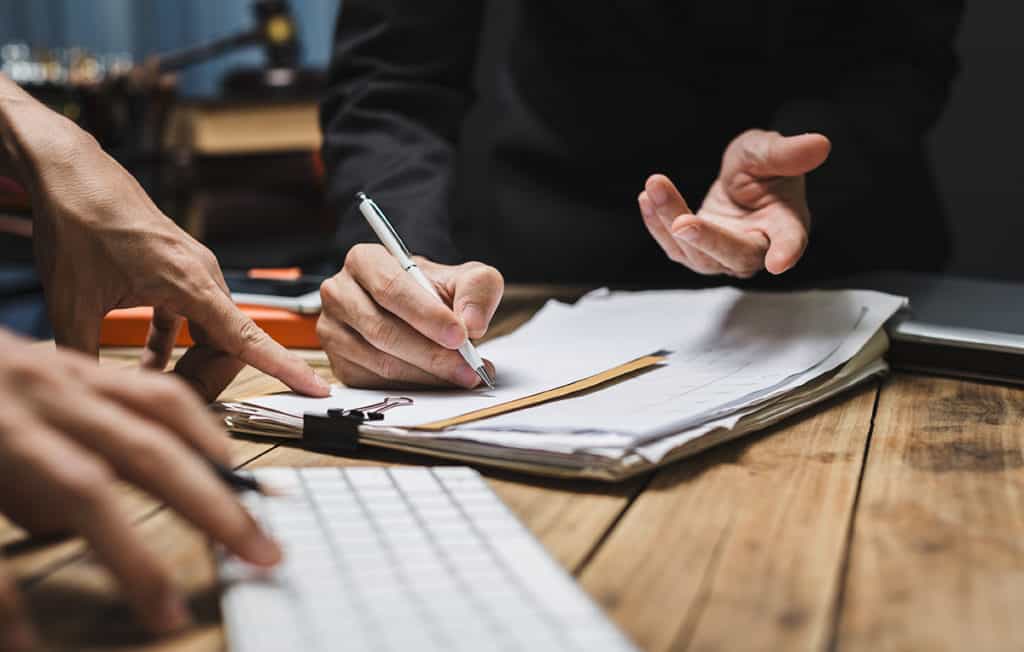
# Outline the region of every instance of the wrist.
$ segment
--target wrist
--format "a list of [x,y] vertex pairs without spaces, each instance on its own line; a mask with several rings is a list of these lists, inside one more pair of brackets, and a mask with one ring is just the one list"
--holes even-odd
[[71,121],[41,104],[7,79],[0,76],[0,174],[11,177],[31,192],[36,190],[44,172],[69,166],[76,152],[96,141]]

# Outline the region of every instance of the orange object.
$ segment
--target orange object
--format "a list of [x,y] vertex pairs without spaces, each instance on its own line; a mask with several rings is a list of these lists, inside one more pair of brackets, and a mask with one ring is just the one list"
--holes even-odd
[[[302,315],[281,309],[244,305],[239,307],[276,341],[286,347],[295,348],[320,349],[320,344],[316,332],[317,315]],[[144,346],[152,316],[152,307],[137,307],[110,311],[105,317],[100,332],[100,346],[129,347]],[[176,346],[191,346],[193,342],[186,323],[177,336]]]
[[254,279],[289,280],[296,280],[301,278],[302,272],[300,268],[296,267],[288,268],[253,268],[248,271],[247,276]]

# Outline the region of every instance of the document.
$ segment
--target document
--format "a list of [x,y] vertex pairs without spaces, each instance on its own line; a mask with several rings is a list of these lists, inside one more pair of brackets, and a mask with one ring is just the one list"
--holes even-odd
[[377,403],[387,396],[400,396],[412,399],[411,405],[394,408],[385,414],[385,423],[390,426],[413,427],[438,421],[558,388],[619,366],[657,351],[663,334],[654,328],[627,339],[609,325],[587,324],[588,317],[561,303],[549,302],[532,321],[512,334],[489,342],[478,349],[482,356],[491,360],[497,368],[496,389],[458,390],[389,391],[353,389],[336,384],[328,398],[311,398],[292,393],[284,393],[222,405],[239,413],[247,412],[258,419],[299,426],[304,413],[325,414],[330,408],[350,409]]
[[[881,357],[888,346],[882,325],[907,303],[903,298],[870,291],[851,290],[784,293],[744,292],[731,287],[692,291],[594,292],[572,305],[551,301],[518,331],[480,346],[479,352],[494,363],[497,373],[495,390],[396,391],[360,390],[335,385],[329,398],[315,399],[287,393],[223,404],[230,426],[249,433],[287,436],[302,432],[303,415],[367,406],[396,395],[413,399],[413,404],[388,410],[383,421],[360,427],[360,439],[379,445],[546,473],[616,479],[661,462],[765,426],[888,369]],[[511,401],[562,387],[657,352],[663,362],[583,393],[432,432],[423,426],[488,407],[500,409]]]
[[696,315],[687,309],[689,292],[649,292],[583,299],[577,306],[578,314],[592,321],[618,325],[624,332],[630,326],[650,321],[677,322],[681,328],[659,341],[671,352],[664,365],[603,391],[489,419],[473,425],[477,431],[482,428],[545,432],[573,430],[583,432],[603,431],[632,435],[639,440],[681,430],[785,393],[815,376],[837,369],[859,351],[905,301],[898,297],[870,291],[821,291],[784,294],[746,293],[727,289],[704,291],[718,300],[705,315]]

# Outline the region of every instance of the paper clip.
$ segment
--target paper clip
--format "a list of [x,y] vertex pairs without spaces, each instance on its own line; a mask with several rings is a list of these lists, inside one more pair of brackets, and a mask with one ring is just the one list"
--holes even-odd
[[342,410],[342,416],[358,419],[362,421],[376,421],[383,420],[384,416],[384,412],[393,408],[406,405],[410,405],[414,403],[413,399],[405,397],[386,397],[383,401],[369,405],[357,408]]
[[302,441],[309,447],[336,453],[349,453],[357,450],[359,438],[359,426],[367,422],[384,420],[384,412],[393,408],[413,404],[413,399],[405,397],[386,397],[383,401],[362,407],[350,409],[329,409],[326,415],[306,413],[303,418],[303,430]]

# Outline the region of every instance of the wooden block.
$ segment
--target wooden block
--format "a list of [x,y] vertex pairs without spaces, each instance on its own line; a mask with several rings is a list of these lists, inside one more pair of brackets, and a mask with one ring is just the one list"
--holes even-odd
[[834,602],[839,588],[848,528],[869,430],[876,389],[873,385],[827,404],[764,434],[732,442],[658,472],[649,486],[637,499],[582,573],[582,582],[642,649],[655,651],[674,649],[717,650],[784,650],[821,649],[829,640]]
[[886,384],[881,393],[854,530],[849,576],[840,616],[837,649],[906,650],[1024,650],[1024,623],[1019,610],[1024,601],[1024,400],[1022,389],[957,380],[899,375]]

